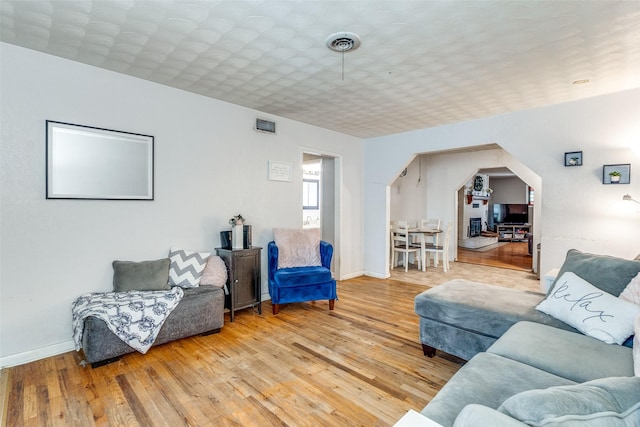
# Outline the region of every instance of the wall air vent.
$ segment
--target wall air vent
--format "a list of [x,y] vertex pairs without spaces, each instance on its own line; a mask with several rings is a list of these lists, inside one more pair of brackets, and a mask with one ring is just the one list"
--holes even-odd
[[260,119],[256,119],[255,131],[256,130],[257,131],[275,134],[276,132],[276,122]]

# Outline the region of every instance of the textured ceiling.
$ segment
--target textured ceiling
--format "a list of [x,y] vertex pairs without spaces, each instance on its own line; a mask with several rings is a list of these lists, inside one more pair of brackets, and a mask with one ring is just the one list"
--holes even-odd
[[[1,41],[130,75],[360,137],[372,137],[441,125],[640,87],[640,1],[444,1],[315,1],[244,0],[230,1],[142,1],[136,0],[80,1],[1,0]],[[324,41],[331,33],[351,31],[362,37],[360,49],[344,54],[344,81],[342,77],[342,54],[327,49]],[[571,85],[578,79],[589,79],[589,84]]]

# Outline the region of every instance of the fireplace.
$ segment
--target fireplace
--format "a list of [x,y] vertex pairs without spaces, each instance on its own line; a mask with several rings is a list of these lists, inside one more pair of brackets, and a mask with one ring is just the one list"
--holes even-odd
[[482,218],[470,218],[469,236],[472,237],[476,237],[481,235],[482,229]]

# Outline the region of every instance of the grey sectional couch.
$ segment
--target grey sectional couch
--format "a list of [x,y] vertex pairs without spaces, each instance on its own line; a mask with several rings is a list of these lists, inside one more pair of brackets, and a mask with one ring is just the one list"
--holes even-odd
[[[558,328],[577,332],[574,328],[546,314],[539,312],[535,308],[545,297],[544,293],[517,290],[463,280],[453,280],[423,292],[415,298],[415,311],[420,317],[420,338],[425,355],[432,357],[438,349],[468,360],[477,353],[484,351],[518,321],[529,321],[550,325]],[[568,252],[565,260],[558,274],[559,278],[564,272],[573,272],[609,294],[618,296],[635,275],[640,271],[640,261],[625,259],[603,255],[588,254],[573,249]]]
[[[422,414],[444,426],[513,426],[540,425],[558,426],[563,425],[640,426],[640,377],[634,377],[632,351],[629,347],[606,344],[593,338],[538,323],[523,321],[513,326],[485,352],[479,353],[461,368],[432,400],[422,409]],[[594,388],[608,389],[607,403],[618,401],[605,408],[598,407],[592,395]],[[594,424],[580,424],[590,418]],[[605,418],[604,412],[615,414]]]
[[[427,405],[421,413],[444,426],[505,426],[546,425],[640,426],[640,378],[634,376],[632,348],[625,346],[608,344],[582,334],[570,326],[535,309],[536,305],[546,297],[541,293],[520,291],[459,280],[454,280],[417,295],[414,308],[420,317],[420,338],[426,355],[434,356],[436,349],[453,354],[468,361]],[[570,250],[558,276],[572,272],[616,297],[640,270],[640,262]]]

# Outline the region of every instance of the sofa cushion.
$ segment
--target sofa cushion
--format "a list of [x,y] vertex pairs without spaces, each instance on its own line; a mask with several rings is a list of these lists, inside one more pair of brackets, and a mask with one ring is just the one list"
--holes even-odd
[[574,425],[587,426],[638,426],[640,422],[640,377],[610,377],[575,385],[554,387],[543,390],[530,390],[512,396],[501,405],[498,410],[531,426],[570,426]]
[[315,267],[299,267],[285,268],[277,270],[274,275],[275,282],[281,287],[292,287],[300,285],[310,285],[330,282],[332,279],[331,271],[324,267]]
[[566,272],[556,282],[554,288],[536,308],[537,309],[565,322],[575,328],[588,335],[610,344],[614,343],[621,344],[633,333],[633,323],[635,318],[640,312],[640,305],[634,304],[602,291],[572,272]]
[[214,255],[208,256],[208,258],[200,280],[200,285],[210,285],[223,288],[227,281],[228,275],[226,266],[221,257]]
[[472,403],[479,404],[496,409],[509,397],[526,390],[562,385],[576,384],[569,380],[546,372],[519,362],[490,353],[479,353],[461,368],[445,385],[420,413],[445,426],[451,426],[459,413],[466,405]]
[[143,291],[169,290],[168,280],[170,260],[166,258],[157,260],[136,262],[128,261],[113,261],[112,264],[114,272],[113,277],[113,288],[114,292],[122,292],[134,290]]
[[482,405],[474,404],[470,404],[465,406],[458,416],[456,418],[453,427],[477,427],[481,426],[500,427],[528,427],[527,425],[503,413],[491,408]]
[[612,295],[617,296],[621,293],[631,280],[635,276],[640,272],[640,261],[630,260],[604,255],[600,255],[585,253],[579,251],[571,248],[568,252],[565,260],[558,273],[557,278],[553,285],[549,289],[548,294],[552,291],[558,279],[566,272],[572,272],[597,287]]
[[179,286],[185,288],[189,288],[198,287],[210,253],[208,252],[196,252],[172,247],[169,254],[171,262],[169,274],[169,284],[172,286]]
[[523,321],[515,324],[486,351],[491,353],[515,360],[576,382],[583,382],[605,377],[622,376],[633,376],[633,369],[632,350],[628,347],[606,344],[596,339],[580,334],[532,322]]
[[636,304],[640,304],[640,273],[638,273],[629,283],[622,292],[619,297],[623,299]]
[[278,269],[285,268],[311,266],[321,266],[320,247],[320,242],[321,238],[320,229],[292,229],[274,228],[274,239],[275,243],[278,248]]

